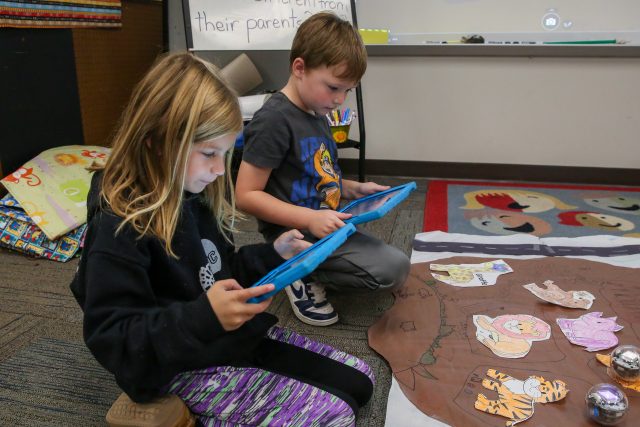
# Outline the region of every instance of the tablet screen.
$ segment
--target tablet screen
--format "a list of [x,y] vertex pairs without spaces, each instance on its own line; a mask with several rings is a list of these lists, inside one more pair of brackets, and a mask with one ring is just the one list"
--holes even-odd
[[386,203],[393,197],[404,190],[404,188],[399,188],[399,189],[383,194],[378,197],[372,197],[365,200],[359,201],[361,202],[356,201],[356,203],[347,209],[340,212],[349,213],[355,216],[377,209],[382,206]]

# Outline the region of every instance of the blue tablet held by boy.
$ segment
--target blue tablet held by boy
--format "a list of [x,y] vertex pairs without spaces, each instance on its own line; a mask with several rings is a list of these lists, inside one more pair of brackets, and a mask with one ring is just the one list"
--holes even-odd
[[[285,230],[293,228],[306,230],[309,241],[315,241],[342,227],[351,215],[337,211],[341,199],[355,199],[389,189],[372,182],[361,183],[343,178],[338,162],[338,153],[325,114],[342,105],[348,92],[354,89],[366,70],[366,51],[358,33],[351,24],[330,13],[319,13],[309,18],[299,27],[293,42],[290,58],[290,77],[285,87],[269,99],[245,129],[245,148],[236,186],[237,206],[258,218],[260,230],[269,242]],[[285,288],[294,312],[299,319],[308,324],[324,326],[337,322],[338,316],[325,296],[324,287],[329,285],[333,290],[354,289],[388,289],[403,284],[411,264],[403,252],[364,232],[357,231],[308,277]]]
[[359,224],[379,219],[404,200],[417,187],[415,182],[411,182],[406,184],[395,187],[357,199],[349,203],[339,211],[353,215],[344,222],[351,224]]

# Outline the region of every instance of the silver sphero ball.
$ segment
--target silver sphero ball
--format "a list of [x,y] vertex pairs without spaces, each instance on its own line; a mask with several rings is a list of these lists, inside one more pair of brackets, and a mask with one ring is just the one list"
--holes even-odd
[[603,425],[614,425],[620,422],[626,413],[628,408],[628,400],[623,391],[613,384],[605,383],[597,384],[590,388],[586,395],[585,399],[587,406],[589,416],[595,421]]
[[635,345],[621,345],[614,349],[611,354],[611,367],[616,376],[621,379],[627,381],[632,381],[640,380],[640,350]]

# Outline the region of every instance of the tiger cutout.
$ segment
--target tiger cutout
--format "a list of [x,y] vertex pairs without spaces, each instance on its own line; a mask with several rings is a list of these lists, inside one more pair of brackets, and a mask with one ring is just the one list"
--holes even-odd
[[488,378],[483,379],[482,384],[486,389],[498,392],[498,400],[490,400],[483,394],[478,394],[474,405],[476,409],[492,414],[509,418],[505,425],[509,427],[526,420],[533,416],[535,402],[541,403],[556,402],[567,396],[568,390],[565,382],[560,380],[546,381],[543,377],[531,376],[523,381],[517,379],[493,369],[488,369],[486,374]]

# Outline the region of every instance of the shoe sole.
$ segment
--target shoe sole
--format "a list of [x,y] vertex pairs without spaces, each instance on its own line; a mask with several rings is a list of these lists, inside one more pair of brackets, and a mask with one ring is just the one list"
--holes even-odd
[[106,418],[107,426],[113,427],[195,427],[196,423],[195,417],[191,414],[184,402],[174,395],[158,399],[153,402],[145,404],[139,404],[132,401],[125,393],[122,393],[113,404],[107,413]]
[[306,324],[314,326],[329,326],[334,324],[338,322],[339,316],[336,314],[335,318],[328,319],[324,320],[319,320],[311,319],[305,316],[301,313],[296,305],[290,301],[289,301],[292,308],[295,316],[301,321]]

